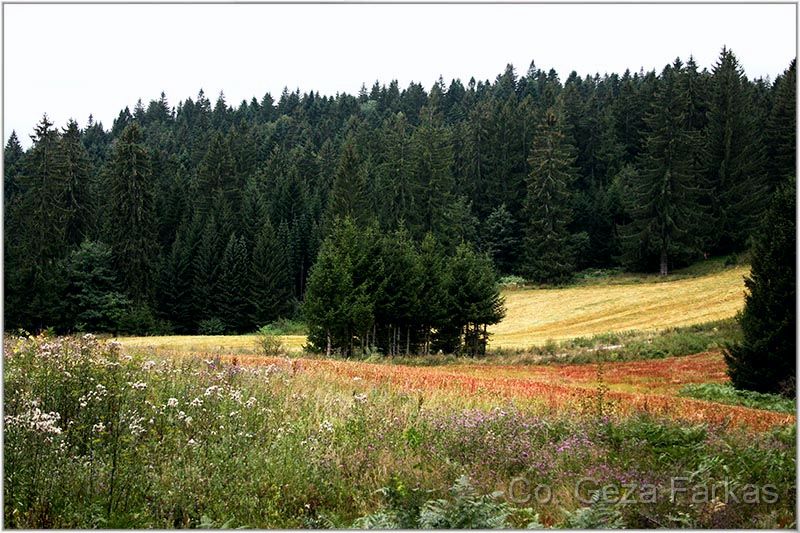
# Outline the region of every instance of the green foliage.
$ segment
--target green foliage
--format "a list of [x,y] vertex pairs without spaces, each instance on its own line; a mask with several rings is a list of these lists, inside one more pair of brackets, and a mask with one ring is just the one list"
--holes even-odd
[[227,326],[221,318],[217,317],[212,317],[208,319],[202,320],[198,323],[198,333],[202,335],[222,335],[226,333]]
[[576,176],[573,161],[572,149],[563,132],[562,120],[554,110],[548,110],[541,124],[528,160],[531,170],[529,177],[526,201],[525,257],[522,269],[530,280],[538,282],[562,282],[568,280],[575,268],[576,241],[568,229],[573,217],[571,207],[571,189]]
[[729,384],[711,383],[685,385],[681,390],[679,395],[733,405],[740,405],[748,407],[787,413],[796,413],[796,403],[794,399],[790,399],[776,394],[761,393],[745,390],[738,390]]
[[380,491],[387,501],[387,509],[358,519],[353,525],[358,528],[374,529],[496,529],[509,527],[507,521],[513,510],[507,503],[499,500],[503,493],[494,493],[487,495],[479,495],[467,476],[460,476],[450,489],[449,498],[423,501],[424,492],[417,489],[408,489],[398,481]]
[[66,287],[63,298],[65,320],[71,321],[72,328],[78,329],[76,325],[80,324],[83,331],[116,331],[130,303],[126,297],[118,291],[118,283],[112,265],[112,250],[101,242],[84,241],[79,248],[71,253],[65,268]]
[[796,281],[795,276],[796,260],[795,179],[790,177],[775,194],[771,205],[763,221],[753,249],[751,275],[744,280],[748,291],[745,297],[745,307],[739,318],[743,333],[742,341],[729,346],[724,355],[732,382],[736,388],[768,393],[780,393],[792,398],[796,397]]
[[271,357],[283,356],[287,353],[286,348],[279,336],[271,326],[267,325],[258,329],[256,333],[256,349],[260,355]]
[[660,262],[660,275],[667,275],[675,256],[690,254],[698,248],[694,233],[701,215],[701,207],[699,201],[698,172],[693,163],[694,148],[699,142],[699,137],[687,126],[688,96],[679,86],[684,67],[677,62],[663,70],[650,110],[645,120],[648,130],[637,170],[626,175],[623,185],[626,209],[632,221],[621,229],[623,237],[623,260],[627,267],[645,268],[648,262]]
[[[282,317],[294,316],[305,297],[312,267],[337,218],[351,217],[360,228],[371,226],[382,236],[404,227],[426,274],[444,279],[447,269],[425,264],[420,244],[430,232],[445,256],[452,257],[463,240],[489,254],[499,274],[522,274],[535,281],[564,283],[579,269],[653,268],[666,241],[669,269],[690,263],[701,252],[724,254],[743,252],[772,190],[794,167],[795,63],[770,86],[763,80],[748,80],[730,50],[724,49],[712,73],[699,69],[691,58],[681,68],[679,60],[658,75],[655,71],[580,77],[572,72],[562,84],[557,73],[530,66],[523,74],[510,65],[493,81],[437,81],[428,92],[420,83],[376,85],[358,95],[285,92],[277,100],[268,94],[233,106],[221,96],[212,103],[202,91],[172,107],[164,94],[121,111],[109,129],[90,117],[83,130],[73,121],[58,129],[45,117],[34,129],[32,148],[24,150],[14,132],[4,149],[4,217],[5,325],[12,328],[68,330],[79,326],[58,301],[67,282],[64,264],[85,239],[110,246],[119,293],[183,333],[195,333],[201,320],[223,318],[229,331],[247,331]],[[434,289],[444,282],[421,283],[434,303],[416,298],[417,318],[379,327],[370,323],[370,303],[378,305],[382,283],[377,273],[351,298],[354,351],[393,353],[457,348],[463,333],[446,325],[449,295]],[[668,173],[676,179],[670,194],[646,194]],[[352,266],[359,272],[371,253],[379,269],[385,261],[375,245]],[[702,210],[692,208],[690,189],[696,189]],[[557,124],[549,128],[546,117],[558,108]],[[223,261],[232,233],[238,241]],[[703,211],[710,218],[684,217],[688,209],[694,216]],[[671,145],[681,157],[667,158]],[[434,330],[442,341],[433,347]]]

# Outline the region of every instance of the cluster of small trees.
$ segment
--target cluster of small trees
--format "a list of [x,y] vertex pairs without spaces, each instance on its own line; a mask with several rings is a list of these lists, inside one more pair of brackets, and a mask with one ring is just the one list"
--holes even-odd
[[491,260],[466,243],[459,244],[450,255],[431,233],[416,244],[404,228],[383,234],[377,226],[359,227],[350,217],[335,221],[331,235],[323,242],[318,259],[310,272],[303,311],[308,325],[310,346],[329,355],[333,352],[348,356],[357,353],[407,354],[458,353],[477,355],[485,353],[488,337],[487,326],[499,322],[506,313]]

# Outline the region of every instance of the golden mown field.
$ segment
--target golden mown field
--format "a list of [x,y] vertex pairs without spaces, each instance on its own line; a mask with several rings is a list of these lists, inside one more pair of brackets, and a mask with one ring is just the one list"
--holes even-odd
[[543,344],[548,340],[561,340],[610,332],[633,330],[657,330],[712,321],[734,316],[744,304],[744,277],[749,271],[749,266],[740,266],[700,277],[650,283],[580,286],[556,289],[518,290],[505,292],[507,315],[503,321],[490,329],[494,335],[491,342],[494,347],[521,348]]
[[[743,307],[744,284],[743,279],[749,270],[749,266],[741,266],[702,276],[667,281],[588,285],[548,289],[525,289],[505,291],[507,314],[504,320],[492,328],[491,347],[524,348],[545,343],[549,340],[561,340],[610,332],[633,330],[656,330],[711,321],[730,317]],[[127,337],[117,339],[130,348],[147,348],[185,352],[254,353],[255,335],[225,336],[191,336]],[[289,350],[300,351],[306,340],[302,335],[283,336],[284,343]]]

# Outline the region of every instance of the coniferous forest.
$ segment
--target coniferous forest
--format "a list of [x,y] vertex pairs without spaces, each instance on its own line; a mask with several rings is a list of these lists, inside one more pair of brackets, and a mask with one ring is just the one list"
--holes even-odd
[[174,106],[166,96],[122,110],[109,129],[89,116],[85,129],[72,120],[62,127],[43,117],[32,132],[33,147],[24,151],[15,132],[4,150],[5,260],[5,329],[138,333],[246,333],[279,318],[303,317],[309,325],[309,341],[317,350],[348,353],[375,345],[384,353],[483,352],[487,326],[503,318],[503,305],[495,284],[498,275],[518,275],[537,283],[564,283],[584,268],[616,268],[665,274],[705,257],[746,251],[775,191],[795,173],[795,61],[776,80],[748,79],[732,50],[724,48],[710,71],[677,59],[661,71],[567,77],[531,65],[523,75],[509,65],[494,81],[436,81],[429,89],[415,82],[402,89],[396,82],[363,87],[357,95],[289,92],[233,103],[220,94],[213,103],[203,92]]

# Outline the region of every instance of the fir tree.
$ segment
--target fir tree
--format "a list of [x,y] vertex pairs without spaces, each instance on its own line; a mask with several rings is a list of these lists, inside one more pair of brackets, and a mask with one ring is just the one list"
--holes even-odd
[[738,319],[743,331],[743,340],[727,348],[725,355],[729,375],[735,387],[762,392],[782,393],[791,398],[796,397],[796,223],[795,219],[796,197],[796,181],[791,176],[777,191],[763,220],[753,249],[751,274],[744,280],[748,291],[745,297],[745,307]]
[[700,206],[697,201],[698,191],[691,150],[697,139],[686,127],[687,102],[678,85],[681,67],[677,62],[674,66],[665,68],[649,114],[645,120],[648,128],[644,150],[640,157],[639,167],[626,185],[627,209],[633,221],[622,229],[624,261],[635,268],[646,262],[653,251],[660,262],[660,275],[667,275],[672,255],[688,249],[695,249],[694,237],[690,230],[694,228]]
[[108,211],[107,242],[112,247],[114,264],[124,290],[136,304],[148,304],[152,299],[155,273],[155,259],[158,255],[155,226],[153,216],[154,210],[153,187],[148,152],[143,143],[141,129],[137,123],[133,123],[123,131],[112,152],[107,179],[110,198]]
[[706,187],[708,191],[706,203],[710,206],[711,222],[708,226],[711,230],[707,238],[712,251],[719,253],[727,253],[743,249],[762,212],[765,199],[765,166],[764,149],[759,135],[766,125],[755,123],[747,82],[735,56],[729,49],[724,47],[711,76],[711,96],[708,117],[707,142],[708,158]]
[[534,142],[529,160],[530,170],[526,203],[527,224],[525,230],[524,252],[525,256],[523,270],[529,279],[540,282],[561,282],[568,278],[573,270],[575,258],[574,241],[568,228],[572,218],[570,188],[575,180],[572,150],[564,135],[559,119],[552,109],[547,112]]
[[292,310],[293,302],[293,295],[291,275],[287,259],[285,244],[280,242],[274,229],[267,220],[257,235],[253,250],[250,275],[252,291],[250,296],[253,313],[252,321],[256,327],[268,324],[280,318],[289,316]]

